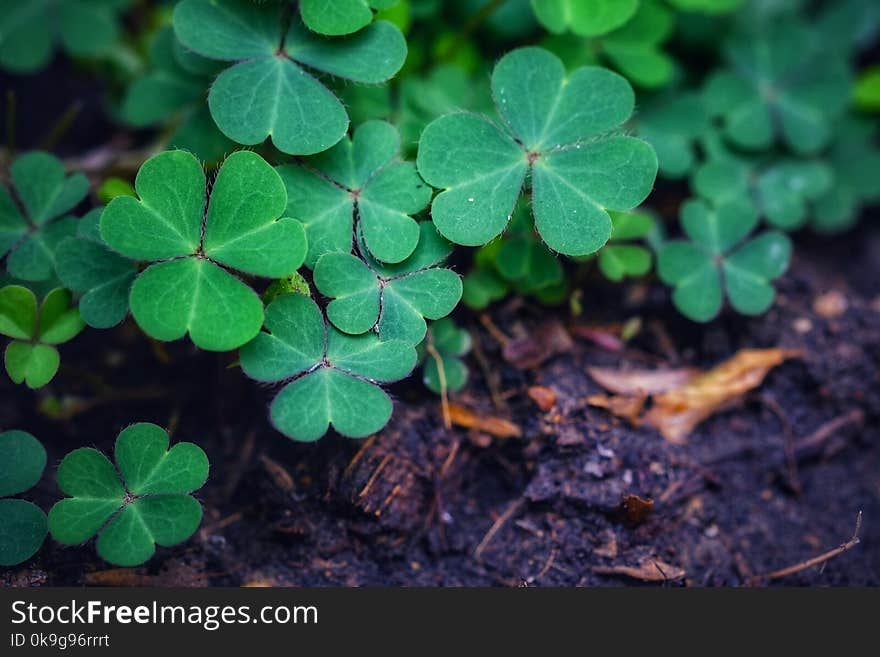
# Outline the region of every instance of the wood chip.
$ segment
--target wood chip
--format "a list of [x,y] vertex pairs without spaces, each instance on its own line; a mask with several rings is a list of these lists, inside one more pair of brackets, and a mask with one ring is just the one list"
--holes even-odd
[[450,403],[449,408],[450,418],[453,424],[470,429],[489,434],[498,438],[522,437],[522,431],[519,426],[508,420],[494,416],[481,414],[458,404]]

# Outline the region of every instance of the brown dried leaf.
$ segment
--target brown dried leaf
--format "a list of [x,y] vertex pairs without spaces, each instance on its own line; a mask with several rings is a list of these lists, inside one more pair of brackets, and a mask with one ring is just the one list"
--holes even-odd
[[555,406],[557,398],[555,391],[550,388],[536,385],[528,388],[528,395],[538,406],[542,411],[546,412],[551,410]]
[[640,416],[644,408],[647,396],[643,394],[633,396],[621,395],[610,395],[598,394],[587,397],[586,400],[589,405],[606,409],[612,414],[627,420],[634,426],[639,426],[640,422]]
[[592,571],[601,574],[621,575],[648,582],[664,582],[683,578],[686,574],[684,570],[657,559],[649,558],[643,560],[636,566],[617,565],[613,566],[594,566]]
[[519,426],[507,420],[494,416],[478,414],[474,411],[458,404],[449,403],[449,412],[452,423],[469,429],[473,429],[500,438],[522,437],[522,431]]
[[741,350],[732,357],[705,373],[694,377],[686,384],[653,397],[653,406],[644,418],[644,422],[656,428],[669,442],[682,443],[695,427],[714,413],[741,399],[742,395],[761,384],[770,369],[790,358],[799,356],[800,352],[777,349]]
[[625,521],[631,525],[638,525],[645,521],[652,511],[654,506],[654,500],[649,498],[643,498],[637,495],[631,495],[624,496],[620,506],[620,511]]
[[506,360],[516,367],[522,369],[530,369],[535,368],[553,356],[569,351],[573,346],[573,342],[569,334],[559,321],[553,321],[544,324],[528,336],[510,340],[504,348],[503,355]]
[[692,368],[684,368],[645,370],[616,370],[609,368],[588,367],[587,371],[591,377],[605,389],[618,394],[627,395],[652,395],[668,391],[683,385],[699,374],[699,370]]

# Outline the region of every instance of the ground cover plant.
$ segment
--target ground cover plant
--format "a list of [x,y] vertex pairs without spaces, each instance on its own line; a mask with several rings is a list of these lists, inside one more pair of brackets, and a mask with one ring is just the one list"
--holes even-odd
[[[580,336],[619,351],[644,327],[636,317],[609,339],[595,312],[594,300],[612,288],[622,314],[642,302],[680,314],[678,334],[770,313],[803,241],[844,238],[880,199],[876,46],[880,12],[872,0],[455,0],[191,0],[0,1],[0,71],[19,85],[66,65],[99,86],[91,95],[104,131],[85,148],[63,146],[80,121],[78,106],[33,128],[38,138],[15,132],[38,120],[17,113],[14,92],[5,99],[7,138],[0,156],[0,322],[7,378],[40,401],[43,416],[76,415],[81,391],[62,389],[65,352],[98,333],[166,366],[180,342],[193,359],[218,351],[216,370],[250,379],[277,434],[297,442],[315,442],[330,432],[358,440],[380,433],[414,385],[442,399],[442,421],[480,429],[479,418],[458,405],[475,379],[490,387],[495,411],[505,406],[476,325],[501,346],[504,359],[529,367],[566,348],[558,332],[539,336],[540,348],[493,325],[492,313],[527,307],[580,324]],[[48,515],[48,532],[62,545],[79,545],[96,536],[97,554],[112,565],[134,566],[194,535],[203,511],[193,495],[207,479],[207,456],[190,442],[169,447],[168,434],[154,424],[129,424],[119,421],[114,462],[92,447],[73,451],[57,467],[58,486],[66,496]],[[19,563],[36,553],[46,532],[32,503],[10,498],[37,484],[47,459],[35,439],[15,430],[0,437],[22,470],[0,469],[0,514],[15,514],[13,534],[0,536],[0,563]],[[592,395],[594,404],[643,427],[647,396],[616,399]],[[95,369],[114,367],[120,356],[109,349],[92,354]],[[545,390],[530,395],[545,413],[558,407]]]

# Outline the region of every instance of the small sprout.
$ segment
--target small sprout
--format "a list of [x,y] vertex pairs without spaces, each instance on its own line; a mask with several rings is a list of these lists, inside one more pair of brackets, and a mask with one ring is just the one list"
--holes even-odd
[[65,287],[80,295],[79,304],[80,315],[85,323],[95,328],[106,329],[119,324],[128,313],[130,290],[137,274],[137,266],[135,262],[109,249],[100,235],[100,219],[104,208],[96,208],[81,219],[77,231],[77,236],[67,238],[59,244],[56,253],[56,271]]
[[206,483],[209,470],[208,458],[199,446],[188,442],[177,443],[169,449],[169,437],[166,431],[154,424],[140,423],[128,427],[119,434],[115,447],[116,467],[100,452],[92,448],[81,448],[68,453],[58,468],[58,486],[68,497],[54,504],[48,515],[49,530],[56,541],[66,545],[81,544],[98,534],[97,552],[105,561],[118,566],[137,566],[153,557],[156,544],[167,548],[187,540],[197,530],[202,518],[202,506],[191,494]]
[[95,57],[107,54],[116,41],[120,31],[118,14],[130,4],[130,0],[44,0],[40,2],[23,1],[11,2],[7,0],[0,11],[0,67],[18,73],[31,73],[39,70],[50,62],[55,44],[59,45],[70,55],[76,57]]
[[255,276],[278,277],[288,275],[301,265],[306,253],[306,238],[300,222],[283,216],[288,197],[277,172],[255,153],[240,150],[227,158],[218,172],[207,205],[205,175],[196,157],[185,151],[167,151],[148,159],[138,172],[135,185],[140,200],[125,196],[114,199],[103,212],[100,229],[103,240],[118,253],[136,260],[155,262],[137,276],[130,293],[131,312],[140,327],[151,337],[169,342],[189,334],[193,342],[202,349],[217,351],[234,350],[258,334],[263,318],[263,306],[257,294],[228,270],[238,270]]
[[7,346],[4,360],[7,373],[15,384],[25,383],[29,388],[35,389],[43,387],[53,379],[59,367],[60,357],[55,346],[73,339],[85,326],[77,308],[70,308],[71,296],[67,290],[56,288],[47,294],[38,311],[36,296],[28,289],[14,284],[0,289],[0,333],[14,339]]
[[47,456],[43,445],[34,437],[26,432],[13,430],[0,433],[0,562],[3,567],[18,565],[29,559],[39,550],[47,534],[47,522],[45,513],[33,503],[24,500],[7,498],[27,491],[39,482],[46,466]]
[[348,253],[328,253],[320,257],[314,269],[314,283],[321,293],[333,299],[327,306],[327,317],[335,327],[346,333],[355,335],[367,332],[375,327],[381,340],[399,340],[413,346],[423,341],[426,330],[425,318],[438,319],[452,312],[461,297],[462,285],[460,277],[450,270],[437,267],[450,253],[449,244],[440,238],[430,221],[419,224],[420,234],[418,245],[410,258],[397,265],[384,265],[368,257],[364,260]]
[[581,37],[595,37],[612,31],[622,26],[634,16],[639,4],[638,0],[530,0],[533,10],[540,23],[551,32],[560,33],[569,30]]
[[346,133],[349,121],[344,106],[308,69],[362,83],[381,83],[391,78],[403,65],[407,51],[405,40],[398,29],[387,21],[376,21],[353,35],[329,39],[313,34],[294,16],[285,34],[280,33],[287,3],[256,4],[247,0],[183,0],[175,6],[173,23],[177,37],[184,46],[202,56],[231,63],[212,83],[208,97],[210,112],[219,129],[229,138],[241,144],[252,145],[262,143],[271,135],[273,144],[284,153],[303,155],[318,153],[337,143]]
[[431,198],[431,189],[422,181],[413,164],[399,160],[400,137],[393,126],[383,121],[369,121],[358,127],[351,139],[344,139],[328,150],[305,160],[305,166],[286,165],[278,168],[288,194],[287,212],[290,216],[307,218],[305,226],[310,249],[305,264],[313,268],[319,257],[325,253],[352,250],[352,217],[370,254],[381,262],[399,263],[411,255],[418,242],[420,233],[418,223],[410,216],[425,208]]
[[388,9],[396,5],[399,0],[300,0],[300,12],[303,21],[308,28],[320,34],[332,36],[342,36],[356,32],[370,24],[373,19],[373,10],[381,10]]
[[241,365],[247,375],[260,382],[289,381],[272,402],[270,412],[271,421],[280,432],[297,441],[315,441],[322,437],[331,425],[342,435],[353,438],[365,437],[381,429],[389,420],[392,410],[391,398],[375,383],[395,381],[409,375],[416,363],[416,351],[411,345],[395,340],[382,341],[373,333],[356,336],[346,335],[327,325],[314,301],[303,295],[289,294],[278,297],[267,307],[265,330],[240,350]]
[[656,175],[657,161],[653,149],[643,140],[612,134],[630,116],[635,99],[629,84],[618,75],[597,67],[584,67],[567,76],[561,60],[544,49],[529,47],[515,50],[501,58],[491,77],[496,105],[506,123],[506,131],[485,117],[467,113],[448,114],[432,122],[422,134],[417,161],[420,174],[430,184],[443,190],[432,201],[432,219],[442,235],[455,243],[472,246],[485,244],[505,230],[527,175],[531,171],[532,201],[537,231],[551,249],[567,255],[586,255],[599,249],[611,235],[611,221],[607,210],[626,211],[636,206],[648,195]]
[[724,292],[735,310],[746,315],[759,315],[769,308],[775,296],[771,282],[787,269],[791,252],[791,242],[785,234],[777,231],[767,231],[745,242],[758,220],[755,210],[746,202],[731,201],[713,208],[701,200],[691,200],[683,206],[681,220],[684,231],[691,241],[670,241],[663,246],[658,255],[658,273],[664,282],[674,287],[673,300],[677,308],[686,316],[695,321],[704,322],[714,319],[721,309]]
[[619,282],[627,277],[638,277],[647,274],[651,267],[652,261],[651,251],[646,247],[632,243],[633,240],[646,238],[655,230],[655,222],[651,216],[640,212],[612,213],[613,230],[610,242],[599,252],[598,259],[599,268],[608,280]]
[[832,169],[824,162],[804,159],[778,158],[767,164],[728,156],[709,160],[696,169],[692,178],[692,187],[696,193],[718,205],[733,201],[751,203],[759,215],[771,225],[784,230],[794,230],[804,225],[814,213],[813,204],[830,191],[835,181]]
[[76,232],[76,218],[65,215],[83,200],[88,190],[88,181],[82,173],[67,176],[61,162],[50,154],[42,152],[31,152],[16,158],[11,167],[11,178],[18,204],[11,193],[0,184],[0,258],[8,254],[6,266],[10,276],[26,281],[45,281],[53,276],[55,249],[60,241]]
[[458,327],[451,318],[444,318],[431,323],[424,342],[418,347],[419,359],[423,364],[423,382],[429,389],[437,394],[444,394],[444,391],[455,392],[463,388],[468,381],[468,368],[461,358],[470,352],[472,344],[470,333]]
[[736,38],[726,48],[726,58],[730,67],[711,76],[704,89],[707,106],[712,114],[721,120],[725,135],[734,145],[746,149],[764,149],[781,140],[796,154],[812,154],[826,146],[832,137],[833,124],[849,103],[850,77],[846,63],[838,54],[824,47],[825,41],[803,26],[795,24],[783,24],[774,29]]

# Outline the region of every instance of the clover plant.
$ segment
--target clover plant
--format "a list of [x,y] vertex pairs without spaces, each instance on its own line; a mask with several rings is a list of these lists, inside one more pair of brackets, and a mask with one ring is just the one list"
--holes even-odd
[[519,48],[500,59],[491,76],[494,99],[505,124],[499,125],[487,117],[468,113],[448,114],[432,122],[422,134],[417,161],[422,178],[441,190],[431,205],[432,218],[440,233],[454,243],[472,246],[485,244],[505,230],[528,173],[531,177],[532,202],[537,231],[551,249],[567,255],[585,255],[599,250],[611,235],[610,210],[627,211],[642,202],[652,187],[658,164],[652,148],[641,140],[614,133],[633,111],[634,92],[623,78],[600,67],[583,67],[568,76],[560,59],[543,48]]
[[71,341],[85,326],[77,308],[70,308],[71,296],[67,290],[57,288],[48,293],[38,308],[37,299],[32,291],[22,286],[10,285],[0,289],[0,334],[10,337],[12,341],[7,345],[4,356],[5,368],[12,381],[17,384],[25,383],[31,389],[42,388],[54,378],[60,363],[60,357],[56,345]]
[[650,271],[652,263],[652,255],[650,249],[634,241],[648,237],[655,228],[654,218],[642,212],[612,213],[612,237],[608,245],[599,252],[598,259],[599,267],[605,277],[613,281],[620,281],[627,277],[640,277]]
[[60,45],[72,57],[94,57],[106,54],[118,37],[120,31],[118,14],[130,4],[130,0],[0,0],[0,67],[18,73],[34,72],[48,64],[56,45]]
[[234,349],[254,338],[262,325],[263,307],[258,295],[232,272],[238,271],[257,276],[281,277],[297,270],[306,256],[306,237],[300,222],[283,216],[288,199],[280,175],[257,154],[243,150],[230,155],[219,169],[207,202],[206,179],[199,161],[186,151],[169,151],[150,158],[138,171],[135,186],[139,199],[121,195],[110,202],[100,221],[101,238],[114,250],[128,258],[152,263],[138,275],[131,289],[130,302],[133,317],[147,334],[159,340],[176,340],[188,333],[195,344],[206,350],[223,351]]
[[271,136],[273,144],[284,153],[304,155],[321,152],[338,142],[346,134],[348,119],[344,106],[309,70],[328,74],[363,83],[379,83],[388,80],[401,68],[406,57],[406,43],[398,29],[386,21],[376,21],[351,36],[329,39],[315,36],[294,16],[290,16],[290,2],[255,4],[249,0],[183,0],[174,7],[174,27],[177,37],[185,47],[205,57],[231,63],[212,83],[208,99],[211,114],[220,130],[233,141],[248,145],[259,144]]
[[397,4],[398,0],[300,0],[299,7],[302,19],[306,26],[317,33],[333,36],[346,35],[356,32],[372,22],[374,15],[374,10],[388,9]]
[[468,369],[462,358],[471,351],[472,340],[469,332],[457,326],[452,318],[444,318],[431,323],[424,342],[418,348],[419,361],[423,363],[422,368],[422,381],[432,391],[441,395],[444,391],[455,392],[466,386],[469,374]]
[[639,0],[530,0],[537,19],[551,32],[558,33],[569,30],[580,36],[593,37],[607,33],[623,25],[632,18],[638,8]]
[[355,336],[347,335],[327,325],[316,303],[305,295],[287,294],[274,299],[266,309],[265,330],[240,350],[241,366],[248,376],[260,382],[287,382],[270,405],[270,418],[278,430],[294,440],[313,441],[323,436],[331,425],[341,434],[353,438],[362,438],[381,429],[389,420],[392,410],[391,398],[376,384],[401,379],[411,372],[417,360],[414,347],[398,340],[381,340],[373,332]]
[[61,162],[50,154],[36,151],[25,154],[15,159],[10,168],[12,191],[0,185],[0,258],[6,255],[6,268],[11,276],[27,281],[45,281],[54,275],[55,249],[60,241],[76,232],[76,218],[68,215],[86,196],[89,182],[82,173],[67,175]]
[[66,545],[80,544],[97,535],[97,550],[100,557],[114,565],[133,566],[143,563],[153,556],[157,545],[169,547],[187,540],[198,529],[202,516],[202,506],[191,494],[203,486],[208,478],[209,462],[203,450],[193,443],[181,442],[169,448],[169,433],[155,424],[141,423],[129,426],[120,433],[115,443],[115,466],[104,454],[93,448],[80,448],[69,453],[61,462],[57,476],[58,486],[67,497],[54,505],[48,515],[48,527],[54,540]]
[[46,465],[47,455],[43,445],[32,435],[22,431],[13,430],[0,433],[0,566],[4,567],[17,565],[29,559],[39,550],[47,534],[47,522],[45,513],[36,505],[26,500],[8,498],[29,490],[41,479]]
[[658,273],[666,283],[674,286],[673,301],[681,312],[695,321],[709,321],[718,315],[725,295],[737,312],[750,315],[761,314],[769,308],[776,294],[771,282],[787,269],[792,245],[786,234],[776,231],[767,231],[745,241],[758,222],[758,216],[750,203],[733,200],[713,207],[701,200],[691,200],[683,206],[681,214],[682,226],[690,241],[667,241],[658,254]]

